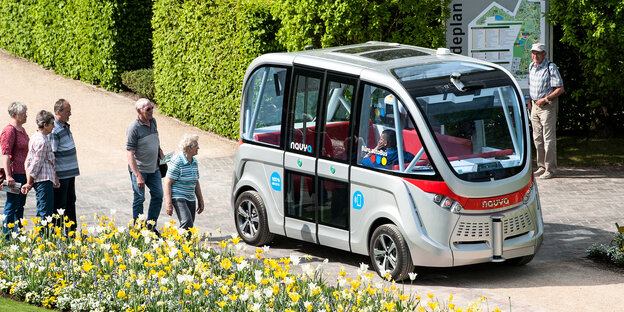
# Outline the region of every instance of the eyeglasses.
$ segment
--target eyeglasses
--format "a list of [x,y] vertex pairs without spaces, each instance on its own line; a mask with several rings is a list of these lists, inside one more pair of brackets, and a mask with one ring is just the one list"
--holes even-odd
[[153,109],[153,107],[149,107],[144,109],[146,111],[152,111]]

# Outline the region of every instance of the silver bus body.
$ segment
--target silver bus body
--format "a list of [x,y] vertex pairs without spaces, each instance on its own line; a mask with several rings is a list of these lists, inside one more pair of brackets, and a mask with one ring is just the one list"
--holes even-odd
[[538,191],[532,175],[530,160],[530,140],[526,110],[518,84],[505,69],[497,65],[450,53],[445,49],[434,50],[380,42],[369,42],[364,44],[290,53],[266,54],[254,60],[246,71],[241,108],[241,141],[237,152],[233,177],[232,201],[237,229],[245,242],[255,245],[267,244],[276,234],[370,256],[374,267],[381,274],[389,273],[394,279],[404,279],[414,266],[447,267],[480,263],[506,261],[523,264],[532,259],[542,243],[543,227]]

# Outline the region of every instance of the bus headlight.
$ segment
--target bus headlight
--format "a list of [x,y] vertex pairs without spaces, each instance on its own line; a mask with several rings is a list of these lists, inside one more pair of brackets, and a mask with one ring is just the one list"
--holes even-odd
[[440,206],[442,208],[449,210],[454,213],[459,213],[462,209],[463,211],[463,206],[458,202],[449,197],[439,194],[434,194],[433,198],[433,202]]

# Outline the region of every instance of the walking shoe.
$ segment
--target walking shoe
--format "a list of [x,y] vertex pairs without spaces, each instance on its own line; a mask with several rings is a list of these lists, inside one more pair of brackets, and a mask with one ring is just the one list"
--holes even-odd
[[534,172],[534,176],[536,177],[540,176],[546,172],[545,168],[541,167],[536,171]]
[[554,173],[547,171],[538,178],[543,179],[550,179],[554,177]]

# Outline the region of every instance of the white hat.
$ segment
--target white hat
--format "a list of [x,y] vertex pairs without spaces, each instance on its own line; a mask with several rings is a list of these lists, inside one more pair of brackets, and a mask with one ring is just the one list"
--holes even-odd
[[546,50],[545,44],[541,43],[534,43],[532,46],[531,51],[545,52]]

